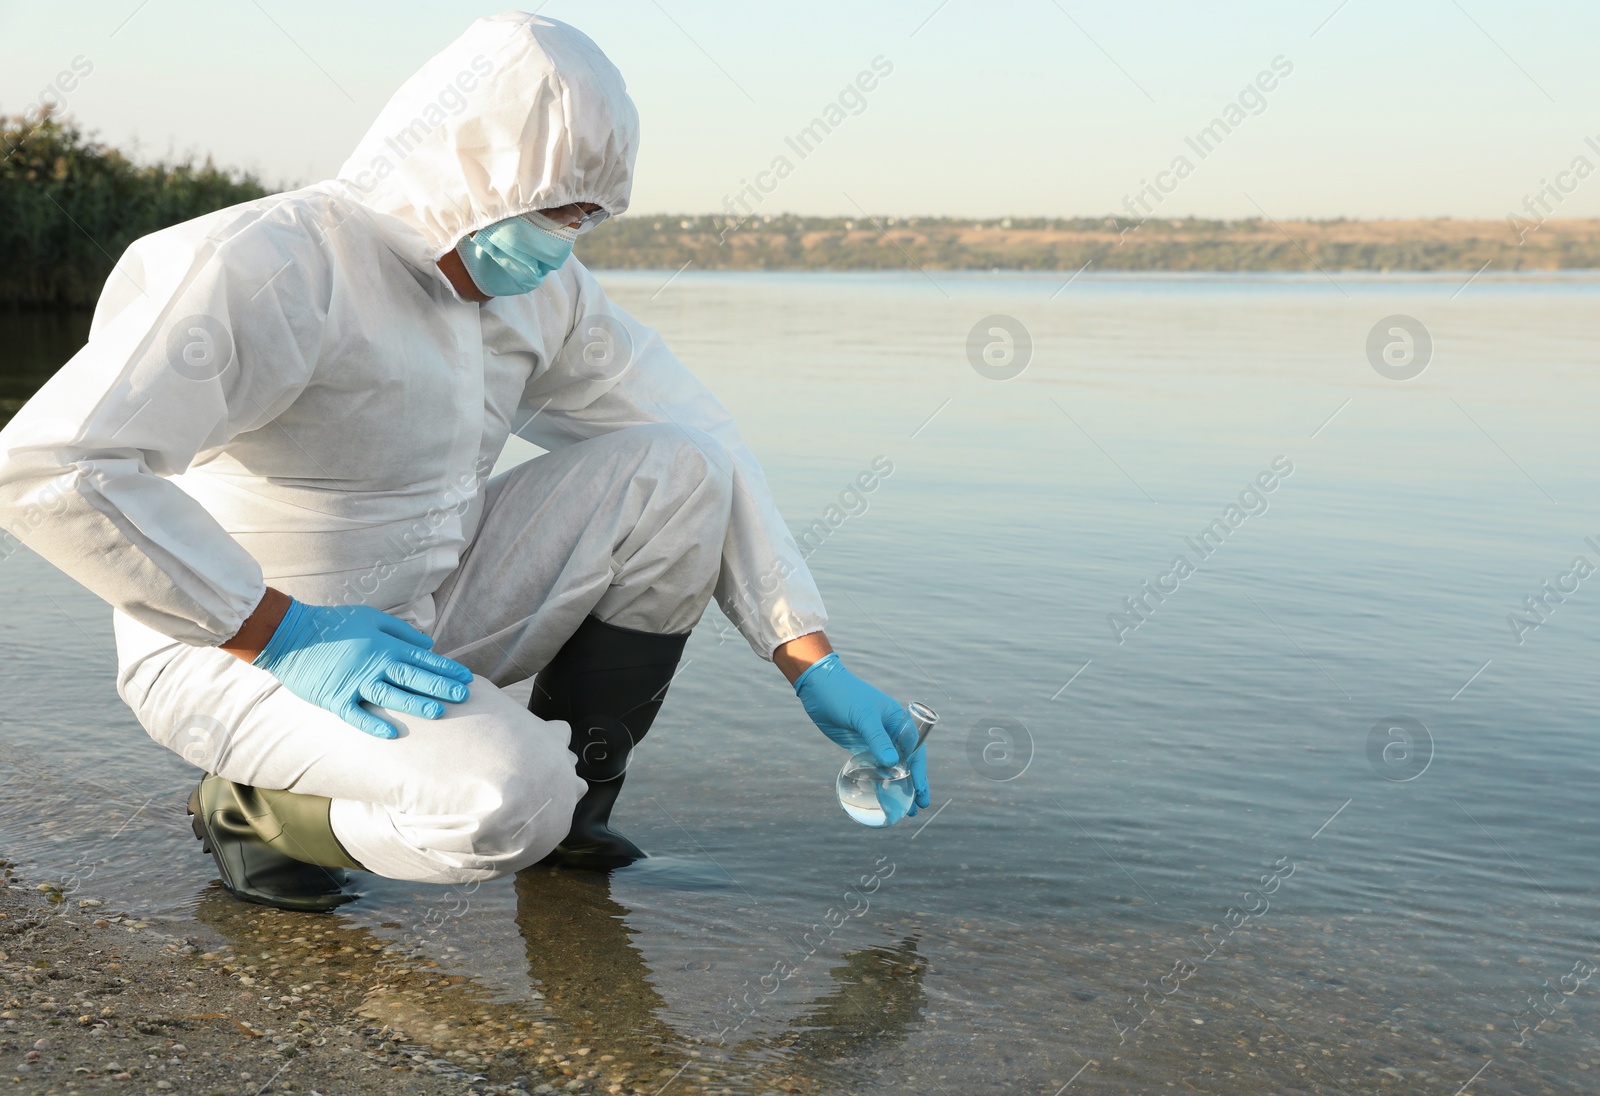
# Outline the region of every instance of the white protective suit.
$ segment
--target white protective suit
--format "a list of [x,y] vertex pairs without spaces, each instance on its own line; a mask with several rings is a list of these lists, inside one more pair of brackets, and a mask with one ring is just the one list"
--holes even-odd
[[[399,89],[336,179],[207,215],[136,241],[119,262],[97,307],[88,342],[0,433],[0,525],[115,607],[122,694],[155,740],[238,782],[331,796],[335,834],[358,861],[384,875],[428,881],[467,881],[518,870],[564,837],[579,793],[565,724],[543,724],[498,691],[542,668],[586,614],[641,631],[687,632],[713,592],[759,655],[825,624],[821,599],[753,457],[724,409],[650,330],[608,301],[593,276],[573,258],[532,293],[479,305],[459,299],[435,263],[470,232],[518,213],[583,201],[618,215],[627,208],[638,125],[620,75],[589,38],[554,20],[514,13],[480,20]],[[372,604],[435,634],[436,648],[480,673],[471,698],[434,722],[385,711],[403,737],[378,741],[292,695],[269,675],[217,649],[252,612],[269,583],[310,604]],[[488,483],[488,474],[512,431],[551,451]]]

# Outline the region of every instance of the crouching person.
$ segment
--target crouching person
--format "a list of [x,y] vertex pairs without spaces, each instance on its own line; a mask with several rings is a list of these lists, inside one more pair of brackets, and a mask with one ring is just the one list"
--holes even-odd
[[[121,695],[153,738],[206,770],[188,803],[194,827],[233,895],[286,909],[327,910],[358,896],[349,871],[453,884],[509,874],[537,861],[607,870],[645,855],[609,824],[633,749],[651,727],[690,633],[715,595],[756,652],[784,672],[815,724],[838,745],[894,763],[916,740],[901,705],[849,672],[827,642],[822,600],[755,461],[727,413],[651,331],[610,301],[572,252],[576,236],[628,207],[639,123],[620,75],[589,38],[557,21],[512,13],[481,20],[401,87],[335,179],[204,216],[134,242],[105,286],[86,345],[0,433],[0,525],[114,607]],[[513,431],[548,452],[497,477],[488,476]],[[500,690],[538,675],[526,709]],[[920,805],[929,803],[920,750],[911,760]],[[439,108],[443,87],[460,110]]]

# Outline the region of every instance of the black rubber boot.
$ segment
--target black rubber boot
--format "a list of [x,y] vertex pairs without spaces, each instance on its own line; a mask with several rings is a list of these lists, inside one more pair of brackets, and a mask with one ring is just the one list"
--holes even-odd
[[610,815],[624,781],[630,753],[647,732],[660,708],[689,635],[660,635],[616,627],[589,616],[538,676],[528,708],[540,719],[568,721],[571,726],[570,748],[577,758],[576,771],[590,786],[576,806],[569,835],[544,862],[566,867],[605,871],[646,857],[634,843],[609,828]]
[[362,869],[334,836],[329,821],[330,800],[318,796],[253,788],[207,773],[191,794],[188,805],[193,831],[213,857],[225,888],[238,899],[282,909],[303,912],[325,912],[361,896],[351,888],[345,869]]

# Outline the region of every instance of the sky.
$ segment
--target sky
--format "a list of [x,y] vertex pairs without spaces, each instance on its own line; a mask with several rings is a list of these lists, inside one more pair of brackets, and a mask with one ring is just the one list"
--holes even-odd
[[[1548,204],[1557,216],[1600,216],[1600,179],[1567,174],[1579,156],[1600,168],[1600,74],[1590,47],[1600,39],[1600,4],[1498,0],[1147,0],[1139,4],[1066,0],[818,0],[802,5],[712,3],[707,0],[534,0],[526,8],[580,26],[621,68],[640,111],[643,136],[632,203],[635,212],[713,212],[782,154],[796,167],[757,211],[830,215],[1097,216],[1143,209],[1162,217],[1506,218],[1548,184],[1570,188]],[[49,4],[0,0],[0,113],[34,107],[54,83],[70,114],[105,141],[149,158],[211,154],[219,164],[252,169],[279,188],[332,176],[396,86],[478,17],[505,9],[461,0],[233,0],[62,0]],[[803,161],[786,143],[875,63],[888,74]],[[1190,143],[1232,104],[1240,104],[1225,138]]]

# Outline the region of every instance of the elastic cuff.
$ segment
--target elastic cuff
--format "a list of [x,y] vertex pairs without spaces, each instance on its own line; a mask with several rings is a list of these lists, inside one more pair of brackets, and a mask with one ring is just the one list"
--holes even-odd
[[[222,647],[235,638],[265,597],[269,588],[267,582],[263,579],[238,599],[237,622],[229,629],[227,625],[220,626],[203,637],[182,637],[172,634],[169,629],[158,627],[141,619],[140,623],[188,646],[205,647]],[[0,529],[0,539],[5,531]]]

